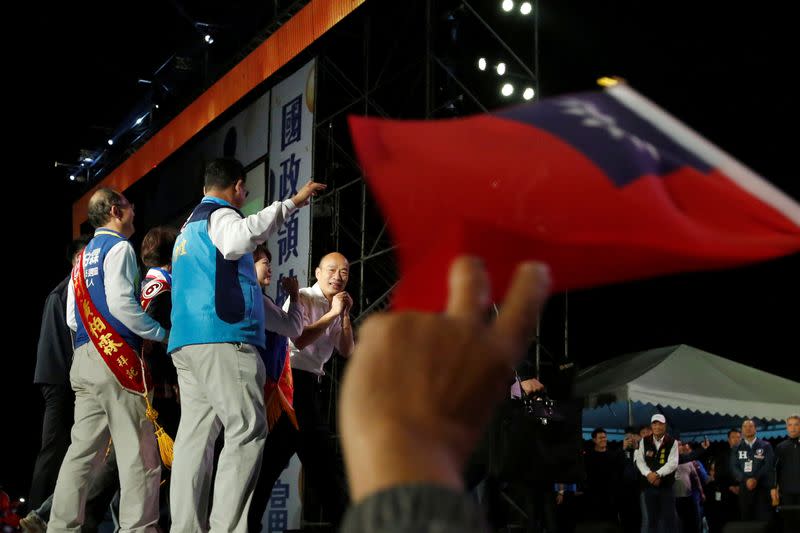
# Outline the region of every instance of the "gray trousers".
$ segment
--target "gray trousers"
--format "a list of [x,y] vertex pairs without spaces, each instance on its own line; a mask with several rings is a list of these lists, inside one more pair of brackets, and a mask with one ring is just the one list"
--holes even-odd
[[121,533],[136,532],[155,532],[158,518],[158,498],[160,478],[160,460],[153,425],[145,416],[146,405],[142,396],[123,390],[93,345],[89,342],[75,350],[70,376],[72,387],[76,394],[74,423],[71,433],[71,443],[61,467],[55,489],[47,533],[76,532],[81,530],[89,486],[94,471],[104,459],[110,438],[114,441],[120,484],[120,529]]
[[[257,350],[249,344],[221,343],[185,346],[172,353],[172,359],[177,371],[181,400],[181,418],[175,442],[171,479],[170,502],[173,533],[220,532],[247,533],[247,517],[260,468],[267,429],[264,401],[265,367]],[[213,490],[213,502],[209,519],[208,509],[212,478],[214,442],[224,426],[224,446],[220,455]]]

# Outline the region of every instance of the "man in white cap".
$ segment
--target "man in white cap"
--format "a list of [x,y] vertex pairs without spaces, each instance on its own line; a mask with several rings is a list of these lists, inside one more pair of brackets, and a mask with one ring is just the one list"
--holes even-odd
[[677,531],[675,504],[675,499],[672,487],[679,461],[678,445],[674,439],[666,434],[666,420],[663,414],[654,414],[651,418],[652,435],[644,438],[635,453],[634,459],[639,470],[644,478],[644,496],[648,519],[648,532],[657,533],[663,523],[663,530],[668,532]]

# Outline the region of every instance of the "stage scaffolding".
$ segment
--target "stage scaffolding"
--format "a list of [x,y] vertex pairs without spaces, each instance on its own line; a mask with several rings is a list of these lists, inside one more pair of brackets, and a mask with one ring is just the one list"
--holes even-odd
[[[516,25],[528,24],[527,33],[512,43],[503,39],[505,28],[496,25],[502,18],[500,1],[475,3],[449,0],[413,0],[405,2],[380,2],[373,0],[367,2],[333,29],[309,51],[318,57],[314,172],[316,180],[328,184],[328,191],[314,201],[312,229],[312,260],[316,261],[329,251],[338,250],[350,260],[351,270],[347,289],[354,299],[353,315],[356,326],[372,313],[388,308],[397,279],[395,248],[384,219],[364,180],[355,157],[347,125],[347,116],[352,114],[401,119],[446,118],[486,111],[510,103],[499,96],[498,74],[478,71],[477,61],[480,51],[503,58],[513,79],[527,81],[538,94],[536,8],[533,2],[533,16]],[[329,420],[335,426],[336,398],[345,361],[335,356],[326,369],[331,377]]]

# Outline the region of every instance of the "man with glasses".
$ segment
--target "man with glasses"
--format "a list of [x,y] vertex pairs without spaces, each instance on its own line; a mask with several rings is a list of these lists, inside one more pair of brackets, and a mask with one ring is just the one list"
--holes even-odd
[[[258,351],[265,348],[265,323],[262,297],[251,252],[278,230],[295,210],[309,203],[311,197],[326,186],[310,181],[291,199],[271,204],[257,213],[244,217],[240,210],[247,196],[243,164],[233,158],[222,158],[209,162],[205,172],[204,197],[183,226],[173,251],[172,330],[168,349],[178,373],[182,412],[175,443],[170,497],[173,531],[217,531],[244,532],[252,494],[260,467],[267,427],[264,400],[265,368]],[[208,515],[214,442],[224,426],[224,445],[219,460],[213,493],[214,498],[210,519]]]
[[155,531],[158,518],[158,496],[160,476],[160,461],[153,426],[145,415],[146,404],[141,395],[144,391],[143,370],[137,354],[143,339],[164,342],[169,333],[143,311],[139,303],[139,275],[135,252],[128,240],[134,232],[134,208],[121,193],[102,187],[88,201],[88,220],[97,230],[79,258],[69,285],[66,310],[67,324],[75,333],[75,348],[70,374],[71,385],[76,394],[74,423],[71,433],[71,443],[61,467],[55,490],[48,532],[77,531],[83,523],[87,491],[95,465],[104,459],[111,438],[114,443],[120,482],[120,531]]

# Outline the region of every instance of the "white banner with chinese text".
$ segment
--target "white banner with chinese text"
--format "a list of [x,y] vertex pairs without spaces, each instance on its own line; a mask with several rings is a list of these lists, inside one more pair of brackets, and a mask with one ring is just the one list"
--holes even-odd
[[[312,60],[272,89],[271,100],[269,167],[269,202],[290,198],[312,177],[313,156],[316,60]],[[305,286],[309,274],[311,226],[311,210],[307,207],[295,212],[276,235],[269,239],[268,246],[272,255],[272,281],[268,292],[280,306],[286,297],[280,287],[281,279],[288,276],[297,276],[301,287]]]

